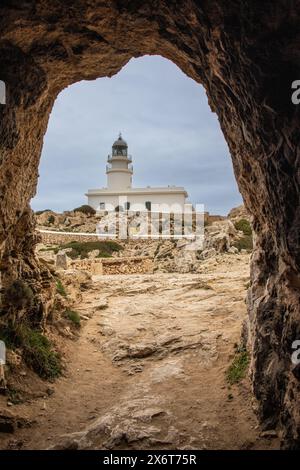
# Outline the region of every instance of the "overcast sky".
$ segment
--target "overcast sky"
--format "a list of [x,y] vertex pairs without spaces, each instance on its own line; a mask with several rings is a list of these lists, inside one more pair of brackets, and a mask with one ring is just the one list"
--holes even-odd
[[137,187],[177,185],[185,187],[192,203],[203,203],[211,213],[226,214],[231,208],[240,204],[241,200],[234,177],[228,149],[220,129],[216,115],[210,111],[204,89],[189,78],[173,63],[162,58],[146,56],[138,59],[132,59],[115,77],[80,82],[64,90],[59,96],[52,111],[42,153],[37,196],[32,201],[33,210],[51,209],[57,211],[70,210],[88,201],[84,194],[88,189],[106,186],[105,168],[107,156],[120,130],[127,142],[134,166],[133,185]]

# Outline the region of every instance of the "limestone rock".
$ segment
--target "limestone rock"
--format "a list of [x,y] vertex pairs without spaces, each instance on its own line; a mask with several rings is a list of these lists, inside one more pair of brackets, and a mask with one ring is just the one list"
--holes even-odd
[[216,249],[213,246],[212,248],[208,248],[202,251],[200,255],[199,256],[200,259],[203,260],[210,258],[215,257],[217,253]]
[[250,215],[245,206],[243,205],[241,205],[232,209],[231,209],[227,217],[231,220],[236,221],[242,219],[249,220],[250,222]]
[[99,253],[99,250],[92,250],[92,251],[88,253],[89,260],[90,259],[96,259],[94,258],[98,257]]
[[75,449],[79,450],[90,449],[94,449],[96,441],[98,448],[107,449],[115,449],[124,442],[136,449],[144,447],[147,443],[152,445],[172,442],[176,445],[179,435],[173,432],[172,440],[168,438],[162,441],[160,437],[160,426],[151,423],[155,417],[160,416],[163,420],[168,420],[168,415],[163,408],[156,405],[160,400],[156,397],[145,396],[143,399],[132,397],[126,401],[122,402],[118,407],[115,407],[93,423],[83,431],[60,437],[57,444],[51,450],[58,450]]
[[230,220],[225,220],[221,221],[213,222],[212,225],[208,226],[205,231],[206,232],[205,243],[205,249],[211,248],[215,248],[217,252],[225,252],[229,250],[231,243],[238,237],[238,233],[233,224]]
[[62,252],[58,252],[56,256],[56,268],[59,269],[64,269],[64,270],[68,269],[68,262],[66,253]]
[[91,285],[91,275],[84,271],[71,269],[60,271],[60,277],[62,282],[66,289],[68,294],[67,301],[68,304],[76,304],[82,300],[82,296],[84,291],[84,287],[86,284]]

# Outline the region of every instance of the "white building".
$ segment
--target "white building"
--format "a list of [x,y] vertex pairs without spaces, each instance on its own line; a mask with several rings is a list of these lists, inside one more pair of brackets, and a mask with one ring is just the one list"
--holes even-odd
[[99,212],[106,211],[125,210],[136,211],[167,212],[184,212],[190,204],[186,204],[188,195],[186,191],[183,187],[170,186],[164,187],[157,187],[133,188],[132,183],[133,169],[132,162],[132,158],[128,153],[128,146],[120,134],[118,139],[114,143],[112,147],[112,154],[108,156],[106,169],[107,179],[107,187],[100,189],[89,189],[86,195],[88,198],[88,204]]

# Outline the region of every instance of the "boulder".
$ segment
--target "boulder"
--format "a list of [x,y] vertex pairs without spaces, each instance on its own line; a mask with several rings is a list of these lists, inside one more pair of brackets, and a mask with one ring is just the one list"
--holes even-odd
[[215,248],[209,248],[204,250],[203,250],[201,254],[199,256],[200,259],[203,260],[216,256],[217,252]]
[[56,268],[58,269],[62,269],[67,270],[68,268],[68,261],[67,256],[65,252],[61,251],[62,252],[57,253],[56,258]]

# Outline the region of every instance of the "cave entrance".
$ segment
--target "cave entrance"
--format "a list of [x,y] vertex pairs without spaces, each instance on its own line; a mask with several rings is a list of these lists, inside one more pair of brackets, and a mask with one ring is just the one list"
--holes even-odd
[[[122,184],[145,189],[157,188],[186,187],[187,199],[194,205],[202,203],[211,214],[227,215],[230,210],[241,203],[229,157],[229,151],[219,125],[216,115],[209,109],[205,92],[202,86],[189,78],[172,62],[159,56],[146,56],[138,59],[133,59],[115,76],[90,82],[82,81],[67,88],[58,96],[51,114],[47,132],[45,136],[39,172],[39,182],[37,195],[32,202],[33,210],[40,211],[49,208],[55,211],[71,210],[88,202],[86,195],[88,188],[104,188],[110,183],[106,165],[111,167],[106,155],[112,153],[112,146],[121,129],[124,140],[128,140],[128,146],[125,150],[133,167],[133,183],[116,179],[117,190],[121,191]],[[157,201],[153,193],[152,199],[138,195],[146,210]],[[100,196],[94,207],[104,211],[105,205]],[[128,206],[134,208],[134,202]]]
[[[25,280],[33,286],[36,306],[28,312],[22,306],[22,317],[36,323],[46,323],[52,300],[52,279],[47,270],[34,256],[36,240],[35,225],[29,203],[36,191],[40,154],[49,116],[56,98],[64,88],[81,80],[91,80],[114,75],[133,57],[158,54],[177,64],[185,74],[205,87],[211,109],[216,112],[232,158],[235,176],[246,206],[251,214],[256,235],[255,253],[252,259],[251,282],[248,298],[251,365],[254,392],[258,400],[258,413],[268,429],[281,424],[284,430],[283,440],[287,447],[299,447],[299,401],[298,370],[291,361],[291,345],[299,336],[299,180],[298,176],[299,108],[291,101],[291,84],[299,79],[298,33],[299,15],[293,2],[257,2],[226,2],[219,0],[212,2],[159,2],[114,2],[109,5],[97,2],[72,2],[59,1],[44,7],[26,1],[17,7],[12,4],[3,6],[3,22],[0,61],[1,80],[5,85],[5,105],[0,104],[1,182],[0,218],[1,284],[4,293],[15,280]],[[2,309],[1,321],[5,324],[12,318],[11,311]]]
[[[145,415],[150,423],[154,418],[148,414],[150,406],[162,407],[161,433],[167,436],[172,426],[165,417],[174,414],[178,428],[169,445],[178,445],[178,432],[186,428],[200,448],[207,445],[208,433],[205,439],[200,438],[205,409],[214,437],[209,445],[217,447],[227,433],[226,446],[239,447],[246,436],[242,431],[239,439],[227,434],[228,420],[225,416],[232,404],[224,392],[236,378],[230,369],[230,356],[240,357],[233,345],[240,342],[240,333],[246,314],[244,299],[249,273],[249,255],[233,249],[234,240],[230,238],[240,215],[227,219],[228,210],[240,203],[227,148],[216,117],[208,108],[206,95],[200,85],[188,78],[172,63],[163,58],[146,56],[132,61],[113,78],[75,84],[58,97],[50,118],[41,160],[39,190],[32,203],[43,242],[36,247],[39,258],[56,264],[58,277],[56,289],[61,311],[55,314],[73,336],[77,334],[79,325],[81,329],[77,352],[76,367],[84,373],[91,371],[90,384],[87,388],[83,377],[71,371],[72,389],[61,393],[60,409],[65,409],[65,400],[76,404],[80,396],[85,409],[90,413],[93,407],[110,410],[121,404],[123,414],[116,419],[116,426],[123,427],[126,420],[135,421],[131,409]],[[99,208],[87,205],[84,196],[88,187],[106,187],[105,167],[109,150],[115,140],[125,147],[113,149],[108,159],[133,164],[136,169],[133,188],[145,188],[145,212],[152,212],[153,204],[149,204],[151,187],[166,188],[185,187],[194,205],[201,201],[211,213],[206,213],[205,225],[209,242],[205,250],[189,249],[185,239],[107,239],[97,244],[97,238],[93,238],[97,222],[106,216],[102,191]],[[70,371],[75,365],[72,358],[73,341],[65,339]],[[159,434],[149,426],[144,426],[149,435],[144,445],[148,446]],[[221,418],[216,415],[222,399],[228,403]],[[251,408],[244,408],[249,423],[254,424]],[[193,417],[189,417],[190,407],[197,408],[196,402],[202,402]],[[195,397],[196,382],[202,382],[202,391]],[[135,205],[133,201],[126,212],[119,210],[121,218]],[[98,256],[101,260],[102,274],[97,269]],[[116,393],[107,395],[106,391],[111,385]],[[141,383],[152,389],[151,398]],[[246,423],[242,420],[235,425],[242,429]],[[170,403],[165,404],[164,396],[167,391]],[[228,270],[228,276],[224,282],[223,270]],[[76,428],[77,418],[72,416],[71,421]],[[143,439],[140,429],[136,442]],[[244,371],[240,370],[241,380],[245,380]],[[98,375],[99,367],[102,375],[100,384]],[[216,392],[210,393],[214,383]],[[124,131],[118,138],[118,129]],[[227,344],[221,345],[224,336]],[[228,267],[236,262],[233,270]],[[235,295],[234,309],[231,303]],[[129,150],[124,144],[126,138]],[[222,349],[222,359],[218,358]]]

